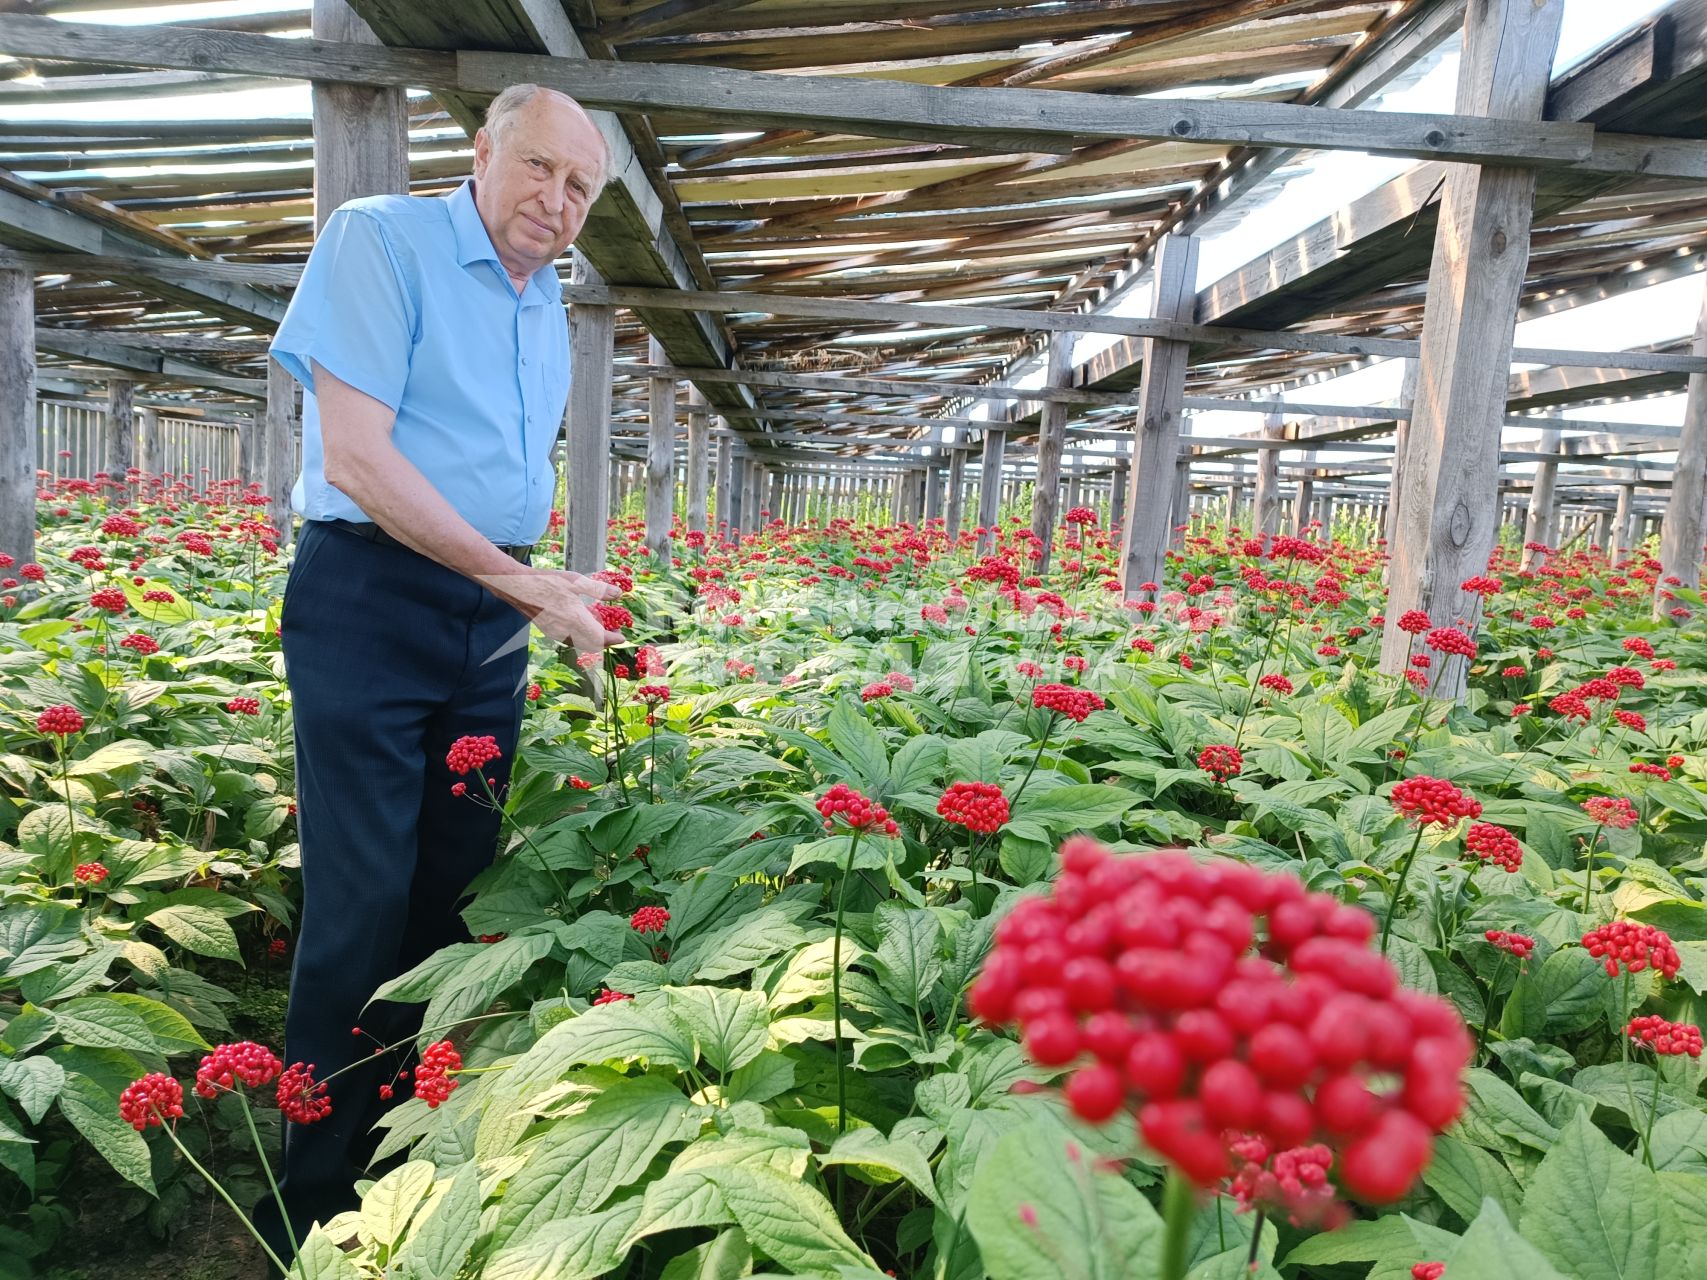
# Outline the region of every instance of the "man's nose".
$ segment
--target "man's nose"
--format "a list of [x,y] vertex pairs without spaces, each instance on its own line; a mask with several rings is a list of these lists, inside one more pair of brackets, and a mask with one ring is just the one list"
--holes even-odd
[[561,186],[553,182],[548,184],[543,188],[540,198],[541,203],[546,212],[555,216],[563,209],[565,202],[565,196]]

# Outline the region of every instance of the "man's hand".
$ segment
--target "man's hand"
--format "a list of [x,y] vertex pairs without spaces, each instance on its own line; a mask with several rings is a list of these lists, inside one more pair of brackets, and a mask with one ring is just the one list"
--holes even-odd
[[504,581],[486,584],[495,592],[518,608],[552,641],[570,643],[580,653],[597,652],[625,640],[621,633],[605,629],[589,606],[589,601],[603,601],[615,598],[621,593],[612,585],[574,572],[538,569],[504,576]]

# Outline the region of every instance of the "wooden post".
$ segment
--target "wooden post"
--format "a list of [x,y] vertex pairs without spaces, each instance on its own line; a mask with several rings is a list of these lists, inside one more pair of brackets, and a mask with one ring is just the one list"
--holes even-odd
[[[1043,554],[1034,571],[1040,574],[1048,572],[1054,535],[1060,513],[1061,466],[1070,406],[1058,401],[1044,402],[1041,413],[1037,452],[1037,470],[1032,504],[1031,531]],[[1070,384],[1075,334],[1055,333],[1050,341],[1045,385],[1051,389],[1062,389]]]
[[687,530],[704,534],[708,526],[708,513],[710,417],[703,395],[697,387],[690,386],[688,394],[688,437],[686,491]]
[[29,270],[0,268],[0,550],[16,562],[7,575],[15,577],[16,567],[35,560],[37,406],[34,281]]
[[1612,530],[1613,520],[1613,513],[1609,510],[1602,508],[1595,514],[1595,528],[1593,536],[1595,545],[1610,554],[1613,538]]
[[995,527],[999,518],[1002,488],[1002,474],[1006,435],[1006,430],[992,424],[986,426],[983,443],[978,512],[978,525],[984,531],[978,536],[977,553],[981,556],[992,554],[995,544]]
[[[1531,544],[1553,547],[1555,541],[1557,514],[1554,504],[1557,462],[1542,462],[1537,465],[1532,484],[1523,537],[1526,547]],[[1558,454],[1560,450],[1560,435],[1549,432],[1536,446],[1536,452]],[[1526,550],[1521,558],[1525,566],[1532,567],[1545,559],[1546,552],[1530,552]]]
[[734,500],[732,494],[733,457],[735,441],[731,436],[723,436],[717,441],[714,501],[714,512],[718,525],[725,526],[729,523],[731,506]]
[[[157,479],[162,468],[158,411],[144,406],[135,411],[138,455],[138,466],[145,478]],[[262,483],[263,492],[269,492],[270,477],[269,440],[267,434],[271,417],[265,414],[259,427],[260,435],[257,445],[260,473],[257,477]],[[291,443],[292,453],[295,449],[294,438]],[[272,385],[269,377],[269,394]]]
[[731,540],[738,539],[742,531],[743,517],[743,500],[747,490],[747,475],[750,464],[746,451],[732,441],[728,491],[727,535]]
[[[265,443],[263,469],[263,490],[268,498],[267,520],[280,533],[280,546],[289,544],[293,534],[291,494],[297,464],[296,405],[297,386],[293,377],[275,360],[269,358],[265,418]],[[146,412],[144,421],[145,469],[155,474],[161,466],[160,433],[157,413]]]
[[[1279,531],[1279,449],[1264,449],[1257,452],[1252,536],[1273,535]],[[1268,441],[1280,440],[1283,436],[1284,420],[1279,413],[1265,415],[1263,423],[1263,440]]]
[[[1440,626],[1476,617],[1479,598],[1462,590],[1461,582],[1484,573],[1496,537],[1498,459],[1517,309],[1527,264],[1535,187],[1535,169],[1454,164],[1445,179],[1419,349],[1418,389],[1401,477],[1403,486],[1380,668],[1392,675],[1403,675],[1411,636],[1398,629],[1399,618],[1409,609],[1422,609]],[[1564,7],[1562,0],[1479,0],[1467,8],[1457,98],[1458,113],[1534,121],[1541,116]],[[1461,697],[1467,663],[1459,660],[1430,668],[1435,696]]]
[[[655,567],[666,567],[669,555],[671,523],[674,510],[676,383],[670,376],[648,378],[648,402],[649,420],[645,499],[645,545],[652,554]],[[648,360],[653,366],[667,366],[668,357],[655,337],[649,340]]]
[[106,457],[105,468],[109,476],[122,483],[129,468],[135,464],[136,452],[135,441],[134,397],[136,383],[133,379],[115,377],[110,379],[107,384]]
[[1109,490],[1109,526],[1111,530],[1122,528],[1125,518],[1130,469],[1128,463],[1122,462],[1114,467]]
[[769,519],[773,520],[781,518],[781,504],[783,472],[780,468],[771,468],[767,474],[767,485],[765,491],[765,501],[761,512],[768,512]]
[[1192,481],[1193,451],[1187,449],[1176,461],[1171,491],[1168,500],[1168,545],[1177,545],[1184,539],[1180,530],[1189,523],[1192,512]]
[[740,473],[740,493],[737,509],[739,527],[743,533],[751,533],[758,525],[758,499],[761,467],[750,454],[741,458]]
[[[1704,504],[1707,500],[1707,375],[1689,375],[1684,418],[1679,444],[1670,502],[1663,519],[1660,552],[1662,582],[1654,600],[1656,617],[1665,617],[1661,595],[1666,590],[1664,579],[1673,575],[1691,590],[1699,584],[1703,545]],[[1694,335],[1692,353],[1698,357],[1707,355],[1707,298],[1705,298]]]
[[[948,470],[945,517],[945,532],[950,539],[958,538],[963,519],[964,507],[965,463],[969,451],[964,448],[957,447],[950,453]],[[962,439],[957,438],[956,445],[964,443]]]
[[1314,480],[1307,475],[1299,479],[1294,501],[1293,522],[1293,536],[1301,538],[1305,536],[1311,522],[1314,499]]
[[[1164,557],[1170,534],[1169,488],[1174,482],[1180,446],[1183,394],[1190,353],[1189,343],[1147,338],[1142,343],[1143,370],[1134,435],[1128,521],[1123,536],[1121,581],[1127,598],[1133,598],[1142,582],[1162,583]],[[1168,235],[1161,238],[1156,256],[1154,316],[1159,319],[1191,323],[1195,314],[1198,243],[1196,237]]]
[[244,486],[261,479],[257,469],[261,428],[253,415],[249,415],[237,428],[238,438],[237,477]]
[[[314,211],[317,234],[335,208],[352,199],[374,194],[407,194],[409,187],[407,98],[403,88],[375,87],[339,82],[312,82]],[[313,0],[311,26],[314,39],[346,43],[379,45],[379,40],[345,0]]]
[[[565,567],[585,575],[602,570],[606,565],[610,482],[609,474],[611,386],[615,309],[609,306],[577,303],[569,308],[572,383],[566,409],[566,497],[567,505]],[[583,256],[575,255],[572,283],[598,285],[603,280]]]

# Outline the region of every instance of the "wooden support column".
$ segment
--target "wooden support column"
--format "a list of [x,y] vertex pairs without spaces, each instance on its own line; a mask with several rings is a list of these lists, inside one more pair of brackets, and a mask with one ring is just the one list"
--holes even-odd
[[[1557,462],[1542,462],[1537,465],[1531,489],[1523,537],[1525,545],[1536,544],[1552,548],[1556,539],[1557,519],[1554,497],[1557,472]],[[1534,448],[1537,453],[1559,454],[1561,438],[1557,433],[1548,433]],[[1546,552],[1526,552],[1521,556],[1525,567],[1533,567],[1546,559]]]
[[[315,80],[312,87],[314,208],[317,233],[333,210],[349,200],[374,194],[406,194],[409,190],[408,139],[408,110],[405,89]],[[314,39],[346,43],[378,45],[382,43],[345,0],[313,0],[311,24]]]
[[[1279,449],[1263,449],[1258,451],[1256,461],[1257,470],[1254,493],[1252,531],[1253,536],[1273,535],[1279,532]],[[1280,414],[1267,414],[1263,422],[1263,440],[1274,441],[1282,438],[1284,421]]]
[[1308,475],[1299,479],[1294,500],[1293,520],[1292,525],[1293,536],[1301,538],[1305,536],[1311,522],[1314,497],[1314,481]]
[[111,378],[107,385],[106,452],[105,469],[110,477],[123,483],[128,469],[136,464],[134,403],[135,381],[127,378]]
[[727,535],[730,539],[738,539],[742,531],[743,509],[743,499],[747,489],[747,474],[750,464],[744,448],[731,442],[728,491],[728,507],[726,515]]
[[0,268],[0,551],[14,558],[14,569],[35,559],[37,405],[34,282],[29,270]]
[[[288,545],[292,537],[291,489],[295,478],[297,458],[296,411],[297,385],[291,374],[275,360],[269,358],[268,364],[263,485],[263,491],[268,498],[267,521],[280,532],[280,545]],[[156,473],[161,465],[160,432],[157,413],[148,412],[144,422],[145,469]]]
[[246,486],[261,479],[257,468],[259,459],[261,427],[252,414],[238,426],[237,478]]
[[1006,430],[990,424],[985,429],[983,444],[978,511],[978,525],[982,531],[977,540],[977,553],[982,556],[992,554],[995,544],[995,527],[999,518],[1002,492],[1002,475],[1006,436]]
[[1603,551],[1610,553],[1613,539],[1612,527],[1613,523],[1613,512],[1602,508],[1595,516],[1595,527],[1593,537],[1595,545]]
[[[1453,165],[1445,179],[1419,350],[1418,389],[1402,476],[1402,505],[1394,554],[1381,666],[1388,674],[1403,675],[1410,638],[1397,624],[1407,609],[1422,609],[1440,626],[1478,617],[1479,598],[1461,589],[1461,582],[1484,573],[1496,538],[1498,460],[1517,310],[1527,264],[1536,179],[1534,168]],[[1563,0],[1477,0],[1467,8],[1457,96],[1458,113],[1514,120],[1540,119],[1564,7]],[[1456,697],[1464,690],[1464,661],[1431,667],[1434,695]]]
[[[145,478],[157,478],[162,468],[162,457],[158,410],[144,407],[135,411],[135,423],[137,434],[138,466]],[[262,481],[262,491],[270,495],[270,439],[268,435],[270,415],[264,413],[258,428],[259,438],[257,446],[259,473],[256,478]],[[292,453],[295,449],[294,438],[291,443]],[[272,387],[269,377],[269,393]]]
[[1125,519],[1130,469],[1128,464],[1123,462],[1115,467],[1110,483],[1108,520],[1110,529],[1117,529],[1123,526]]
[[[1060,514],[1061,467],[1070,407],[1061,401],[1047,401],[1041,411],[1031,518],[1032,534],[1043,551],[1043,558],[1037,563],[1035,573],[1048,573],[1054,535]],[[1049,345],[1046,385],[1051,390],[1061,390],[1069,385],[1073,372],[1072,358],[1075,334],[1055,333]]]
[[[566,409],[566,527],[565,568],[588,575],[606,567],[610,496],[610,421],[615,309],[611,306],[576,303],[569,308],[572,383]],[[576,255],[571,282],[597,285],[603,281],[585,258]]]
[[741,459],[740,474],[740,495],[738,500],[737,515],[740,529],[745,534],[755,530],[759,521],[758,513],[761,471],[761,467],[753,457],[749,455]]
[[[950,539],[958,538],[963,519],[964,507],[965,465],[969,450],[957,447],[950,452],[948,470],[945,512],[945,532]],[[957,439],[956,444],[962,444],[963,440]]]
[[[1664,578],[1675,575],[1688,589],[1699,585],[1703,546],[1703,524],[1707,501],[1707,375],[1691,374],[1688,379],[1685,411],[1670,501],[1663,520],[1660,550],[1662,587]],[[1694,337],[1692,353],[1697,356],[1707,355],[1707,297],[1704,300]],[[1656,592],[1655,607],[1656,617],[1663,617],[1669,605]]]
[[733,462],[735,443],[733,437],[723,436],[717,441],[714,501],[714,513],[719,526],[729,525],[731,507],[734,500],[732,491]]
[[760,514],[768,513],[769,520],[781,518],[781,505],[783,472],[778,468],[768,470],[764,503]]
[[688,394],[688,442],[686,472],[686,523],[688,531],[704,534],[708,527],[710,417],[703,394],[695,387],[690,386]]
[[[1134,435],[1128,521],[1123,536],[1121,581],[1127,599],[1135,598],[1142,582],[1163,583],[1164,556],[1171,533],[1169,491],[1174,482],[1180,447],[1183,394],[1190,353],[1189,343],[1147,338],[1142,343],[1143,370]],[[1168,235],[1161,238],[1155,258],[1155,318],[1189,324],[1195,315],[1198,244],[1196,237]]]
[[[1398,535],[1398,524],[1402,499],[1402,479],[1411,431],[1411,417],[1403,416],[1395,421],[1394,451],[1392,469],[1389,475],[1387,508],[1381,535],[1386,541],[1389,560],[1383,568],[1383,581],[1390,581],[1391,557]],[[1408,413],[1414,411],[1418,373],[1418,360],[1407,357],[1404,364],[1398,403],[1400,408]]]
[[[675,484],[676,384],[672,377],[653,377],[648,379],[648,403],[649,419],[645,501],[645,546],[652,552],[654,566],[666,566],[669,555]],[[648,362],[655,366],[666,366],[668,362],[662,346],[653,337],[649,342]]]
[[1187,450],[1176,461],[1171,491],[1168,500],[1168,530],[1167,534],[1169,545],[1178,545],[1183,539],[1182,529],[1190,520],[1192,513],[1192,481],[1193,451]]

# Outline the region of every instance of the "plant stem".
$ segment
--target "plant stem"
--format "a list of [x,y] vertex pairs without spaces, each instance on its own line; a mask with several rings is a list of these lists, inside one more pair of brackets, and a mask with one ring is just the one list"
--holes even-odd
[[176,1135],[174,1127],[162,1117],[164,1130],[187,1162],[195,1169],[240,1220],[282,1275],[290,1270],[271,1248],[255,1227],[252,1221],[240,1208],[218,1180],[193,1156]]
[[1484,1017],[1476,1042],[1477,1060],[1481,1061],[1481,1054],[1485,1048],[1490,1027],[1492,1006],[1507,962],[1507,953],[1502,950],[1486,998],[1484,1010]]
[[[832,960],[832,976],[833,1025],[837,1098],[837,1133],[846,1132],[846,1051],[842,1033],[841,958],[847,888],[852,873],[854,857],[863,832],[856,829],[852,837],[837,894]],[[846,1173],[838,1171],[836,1198],[838,1217],[845,1218]]]
[[1419,823],[1416,837],[1411,848],[1399,868],[1398,879],[1390,899],[1382,929],[1380,951],[1384,956],[1387,952],[1393,923],[1409,871],[1419,848],[1425,826]]
[[1594,850],[1599,838],[1602,826],[1598,824],[1585,850],[1585,883],[1582,907],[1582,912],[1585,916],[1590,913],[1594,856]]
[[1010,801],[1010,809],[1017,809],[1018,802],[1037,766],[1051,736],[1057,713],[1051,710],[1044,732],[1041,737],[1036,751],[1028,769]]
[[1192,1183],[1179,1170],[1170,1168],[1164,1192],[1163,1207],[1164,1229],[1159,1280],[1185,1280],[1187,1253],[1191,1225],[1195,1216],[1196,1196]]
[[1654,1083],[1650,1101],[1650,1107],[1642,1135],[1642,1147],[1645,1162],[1650,1170],[1654,1168],[1650,1145],[1651,1133],[1657,1113],[1657,1107],[1661,1080],[1659,1059],[1657,1055],[1654,1066]]
[[1252,1226],[1252,1232],[1250,1244],[1246,1260],[1246,1272],[1255,1275],[1258,1267],[1258,1259],[1265,1220],[1266,1210],[1259,1208],[1256,1213]]
[[276,1181],[259,1134],[254,1122],[249,1100],[246,1096],[240,1099],[243,1115],[273,1198],[278,1208],[293,1255],[300,1249],[289,1214]]
[[524,843],[536,855],[541,867],[553,881],[558,893],[559,902],[568,907],[568,897],[566,888],[558,875],[550,866],[543,853],[534,843],[526,830],[512,820],[495,794],[482,769],[475,769],[476,773],[491,805],[498,812],[501,826],[507,824],[521,837]]

